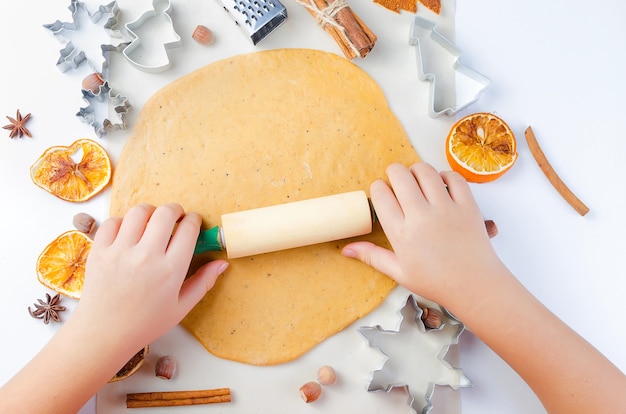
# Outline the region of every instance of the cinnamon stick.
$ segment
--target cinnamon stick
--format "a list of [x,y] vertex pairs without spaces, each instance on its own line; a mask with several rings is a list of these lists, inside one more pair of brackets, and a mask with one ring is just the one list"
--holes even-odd
[[338,23],[344,27],[346,31],[346,36],[359,52],[359,56],[362,58],[366,56],[372,49],[377,39],[375,35],[353,11],[350,7],[345,7],[338,12],[336,16]]
[[230,388],[218,388],[220,389],[187,391],[156,392],[134,393],[127,394],[127,398],[126,402],[127,408],[165,407],[174,406],[182,406],[231,402]]
[[552,185],[569,204],[582,216],[586,215],[590,210],[565,184],[560,178],[551,165],[540,147],[531,127],[530,126],[525,130],[525,135],[530,151],[541,169]]
[[299,0],[307,9],[311,15],[317,19],[319,24],[329,33],[340,47],[345,56],[349,59],[359,56],[363,59],[372,49],[377,39],[376,36],[350,7],[345,0]]

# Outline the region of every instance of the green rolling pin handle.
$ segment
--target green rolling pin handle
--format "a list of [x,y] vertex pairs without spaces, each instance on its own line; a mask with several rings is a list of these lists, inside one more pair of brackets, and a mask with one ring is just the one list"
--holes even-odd
[[201,231],[196,243],[194,254],[199,254],[211,251],[220,251],[224,250],[224,247],[222,241],[221,231],[219,225],[211,228]]

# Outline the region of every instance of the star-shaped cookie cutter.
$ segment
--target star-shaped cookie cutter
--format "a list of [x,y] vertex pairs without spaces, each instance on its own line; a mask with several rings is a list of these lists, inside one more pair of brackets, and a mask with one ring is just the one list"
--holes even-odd
[[[99,87],[97,94],[90,90],[82,89],[83,98],[89,105],[86,107],[82,107],[76,115],[93,127],[95,132],[100,138],[104,136],[108,130],[124,130],[126,127],[124,116],[130,107],[127,97],[117,94],[113,94],[107,82]],[[113,121],[107,116],[100,112],[108,112],[111,107],[118,121]],[[101,110],[95,108],[100,106]]]
[[461,369],[452,367],[445,357],[452,345],[456,345],[465,326],[444,310],[445,320],[438,328],[426,329],[421,317],[423,312],[414,295],[409,295],[405,305],[400,312],[403,318],[398,331],[384,330],[380,326],[368,327],[361,327],[357,329],[373,348],[377,348],[386,358],[382,368],[373,371],[368,388],[370,392],[384,391],[388,393],[395,388],[402,388],[409,394],[408,403],[417,413],[426,414],[432,409],[432,398],[436,385],[450,386],[454,390],[472,385],[471,381],[464,375]]
[[490,83],[490,79],[466,66],[460,64],[461,50],[435,29],[437,25],[433,22],[415,15],[412,25],[408,44],[415,45],[418,67],[418,76],[420,80],[431,82],[430,92],[429,113],[430,117],[437,117],[443,114],[451,116],[479,99]]
[[[150,73],[156,73],[164,71],[170,68],[171,64],[167,50],[178,47],[182,44],[181,38],[174,29],[173,23],[171,17],[171,12],[172,8],[170,0],[152,0],[152,10],[146,11],[136,20],[125,25],[126,29],[133,39],[122,51],[123,55],[132,65],[141,70]],[[150,36],[144,37],[138,31],[143,27],[147,27],[149,23],[158,19],[162,18],[171,30],[171,39],[165,42],[160,43],[158,48],[162,48],[161,58],[155,59],[156,50],[147,50],[146,45]]]
[[119,10],[116,0],[106,5],[101,5],[95,12],[90,13],[84,3],[77,0],[72,0],[68,8],[71,12],[72,22],[62,22],[58,20],[53,23],[42,25],[47,29],[51,31],[54,37],[55,37],[66,44],[60,51],[56,66],[63,72],[78,68],[83,62],[87,62],[95,71],[100,72],[106,77],[106,72],[108,68],[108,55],[107,51],[116,49],[115,46],[105,44],[101,45],[103,60],[101,64],[101,69],[97,67],[94,61],[87,56],[84,50],[80,50],[72,43],[70,32],[75,32],[80,30],[79,15],[86,14],[93,23],[96,24],[106,17],[106,20],[102,26],[105,31],[113,38],[121,38],[121,32],[114,28],[118,22],[117,18]]

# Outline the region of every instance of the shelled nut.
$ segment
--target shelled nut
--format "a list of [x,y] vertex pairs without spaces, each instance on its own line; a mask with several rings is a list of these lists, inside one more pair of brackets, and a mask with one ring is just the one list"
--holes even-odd
[[317,374],[317,378],[319,383],[324,386],[330,386],[335,384],[337,377],[334,369],[328,365],[324,365],[318,370]]

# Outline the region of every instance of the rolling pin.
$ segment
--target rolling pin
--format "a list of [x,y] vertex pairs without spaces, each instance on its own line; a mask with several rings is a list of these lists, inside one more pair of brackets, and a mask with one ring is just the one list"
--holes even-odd
[[[375,213],[364,190],[350,192],[231,213],[221,215],[222,224],[202,231],[197,241],[194,253],[198,254],[210,251],[226,251],[228,258],[237,258],[354,237],[370,233],[375,219]],[[497,230],[493,221],[487,220],[485,224],[490,237],[496,236]]]

